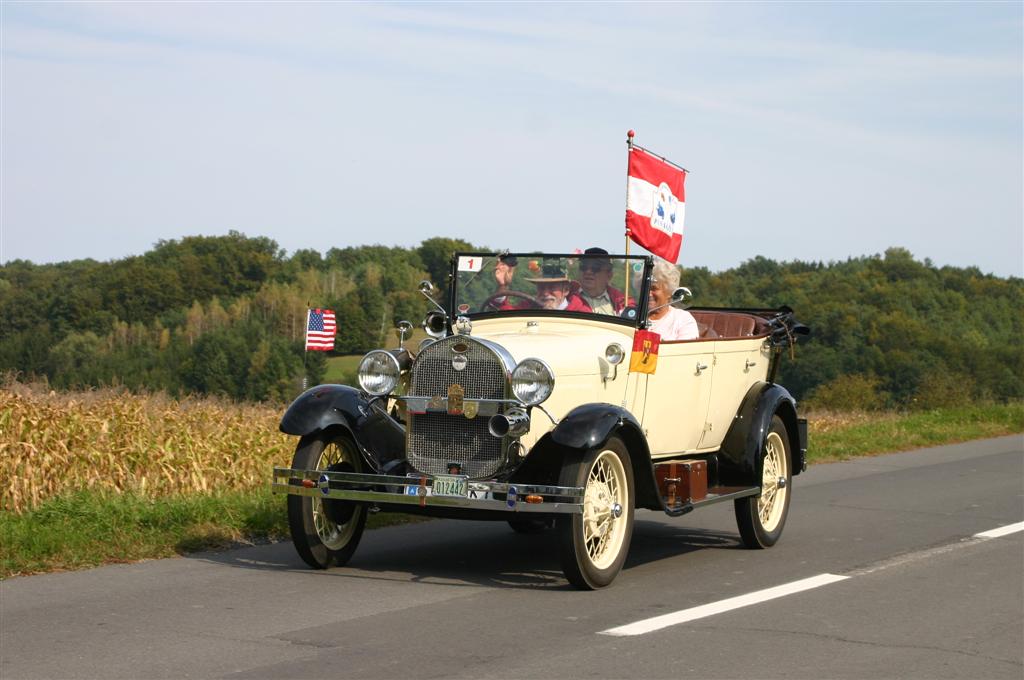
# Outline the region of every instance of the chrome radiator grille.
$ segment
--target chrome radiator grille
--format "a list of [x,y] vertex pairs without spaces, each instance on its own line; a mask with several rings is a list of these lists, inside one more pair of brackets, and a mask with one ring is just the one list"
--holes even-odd
[[[461,465],[462,473],[477,479],[490,477],[500,468],[504,459],[504,440],[491,436],[488,430],[488,416],[481,415],[472,419],[445,413],[429,413],[420,415],[410,414],[407,432],[407,457],[412,466],[421,472],[432,475],[447,473],[450,463]],[[494,352],[482,344],[464,337],[453,336],[433,343],[419,354],[412,369],[409,396],[446,397],[450,386],[456,384],[463,386],[465,399],[505,399],[507,380],[504,364]],[[468,360],[466,368],[460,372],[452,369],[453,344],[464,343],[469,349],[463,353]]]

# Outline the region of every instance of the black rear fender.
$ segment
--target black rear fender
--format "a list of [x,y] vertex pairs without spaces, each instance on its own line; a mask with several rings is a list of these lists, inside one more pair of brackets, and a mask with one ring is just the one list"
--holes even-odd
[[285,412],[279,427],[283,433],[305,437],[337,426],[348,432],[362,452],[370,465],[377,471],[381,471],[388,462],[405,459],[405,428],[389,416],[379,400],[372,400],[355,388],[342,385],[319,385],[308,390],[298,397]]
[[794,476],[804,470],[807,443],[806,422],[797,417],[796,402],[786,389],[775,383],[758,382],[750,387],[724,440],[718,455],[719,485],[760,485],[760,456],[764,441],[771,426],[773,416],[778,415],[786,427],[790,446],[790,468]]

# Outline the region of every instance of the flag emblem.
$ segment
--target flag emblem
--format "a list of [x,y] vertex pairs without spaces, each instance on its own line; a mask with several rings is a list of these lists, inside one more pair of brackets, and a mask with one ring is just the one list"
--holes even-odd
[[656,228],[670,235],[673,235],[677,216],[678,201],[667,184],[662,182],[658,188],[656,194],[656,201],[653,213],[651,216],[651,226]]
[[677,262],[683,236],[685,209],[685,195],[684,188],[686,171],[663,160],[641,148],[634,146],[629,149],[626,220],[627,233],[633,241],[655,254],[673,263]]
[[656,370],[660,340],[660,335],[656,332],[644,330],[639,330],[635,333],[630,362],[630,372],[654,374]]
[[307,312],[307,324],[305,350],[310,351],[330,351],[334,349],[334,343],[336,332],[336,323],[335,314],[332,310],[310,309]]

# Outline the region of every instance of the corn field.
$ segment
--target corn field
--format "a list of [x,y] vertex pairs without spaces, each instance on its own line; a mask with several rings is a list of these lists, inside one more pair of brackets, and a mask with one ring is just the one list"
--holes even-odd
[[295,440],[280,433],[277,428],[282,408],[255,404],[240,404],[212,398],[174,399],[164,395],[134,395],[122,391],[54,392],[42,386],[7,382],[0,387],[0,509],[18,513],[34,508],[50,497],[85,489],[114,492],[132,491],[151,496],[253,489],[268,484],[271,466],[289,463]]

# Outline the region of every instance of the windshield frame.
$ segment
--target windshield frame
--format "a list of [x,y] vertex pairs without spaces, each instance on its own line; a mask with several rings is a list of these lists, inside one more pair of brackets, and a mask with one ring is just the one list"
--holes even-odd
[[[448,312],[453,322],[458,316],[464,316],[474,321],[487,319],[517,317],[550,317],[593,320],[636,328],[645,328],[654,261],[650,255],[631,255],[614,254],[595,256],[589,256],[578,253],[516,252],[460,251],[453,254],[450,262]],[[458,265],[459,257],[480,257],[486,260],[502,257],[514,257],[524,259],[552,258],[583,259],[587,257],[598,257],[610,259],[613,263],[628,260],[642,261],[644,265],[639,295],[630,290],[630,297],[635,296],[637,311],[635,318],[631,319],[605,314],[575,311],[539,309],[519,309],[481,312],[472,311],[461,314],[456,312],[458,299],[459,276]]]

